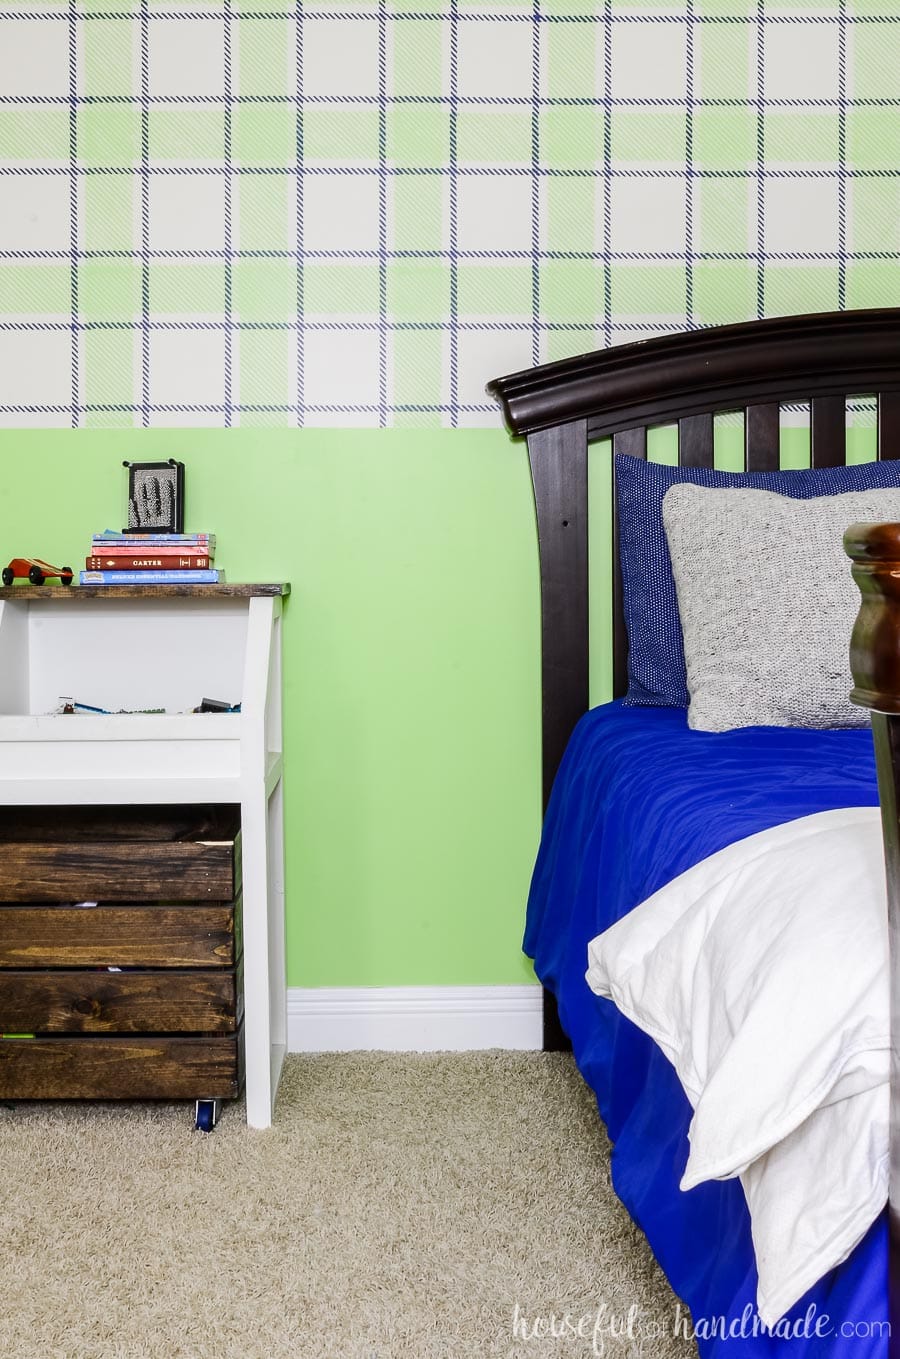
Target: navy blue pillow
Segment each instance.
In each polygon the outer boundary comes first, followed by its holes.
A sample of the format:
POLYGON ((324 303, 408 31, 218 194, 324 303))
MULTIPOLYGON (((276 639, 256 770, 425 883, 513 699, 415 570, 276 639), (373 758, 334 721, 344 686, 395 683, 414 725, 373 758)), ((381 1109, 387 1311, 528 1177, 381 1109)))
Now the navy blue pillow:
POLYGON ((674 579, 662 519, 662 501, 667 490, 676 483, 687 482, 704 486, 763 489, 800 499, 887 487, 900 487, 900 459, 834 468, 754 473, 731 473, 699 468, 683 468, 651 463, 630 455, 617 455, 614 460, 625 620, 629 639, 628 674, 629 682, 625 703, 634 706, 667 706, 687 708, 689 701, 682 637, 674 579))

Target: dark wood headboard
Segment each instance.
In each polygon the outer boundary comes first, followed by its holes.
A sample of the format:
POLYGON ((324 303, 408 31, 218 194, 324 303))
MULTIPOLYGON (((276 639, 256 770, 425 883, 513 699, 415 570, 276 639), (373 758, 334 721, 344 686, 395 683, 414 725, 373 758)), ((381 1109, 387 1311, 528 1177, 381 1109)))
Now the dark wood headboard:
MULTIPOLYGON (((527 440, 538 524, 541 588, 543 791, 545 804, 570 733, 589 705, 588 601, 588 443, 611 435, 614 452, 646 457, 648 427, 677 423, 679 466, 713 467, 713 415, 728 411, 744 411, 746 470, 768 471, 779 467, 779 408, 782 403, 810 402, 812 466, 827 467, 845 463, 845 398, 862 395, 877 397, 878 458, 900 457, 900 309, 878 309, 768 319, 665 336, 583 355, 496 379, 487 388, 501 405, 508 431, 527 440)), ((613 693, 621 697, 627 687, 627 646, 618 558, 618 531, 613 517, 613 693)))

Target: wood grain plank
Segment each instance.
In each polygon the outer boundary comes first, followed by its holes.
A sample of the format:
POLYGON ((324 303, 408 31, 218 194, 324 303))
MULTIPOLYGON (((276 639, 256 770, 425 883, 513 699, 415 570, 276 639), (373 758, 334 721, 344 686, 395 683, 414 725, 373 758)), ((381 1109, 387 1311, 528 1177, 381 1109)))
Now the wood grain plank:
POLYGON ((159 1099, 234 1098, 239 1092, 239 1035, 207 1038, 161 1037, 59 1037, 0 1041, 0 1099, 159 1099))
POLYGON ((232 967, 240 953, 234 942, 241 916, 240 903, 187 905, 99 905, 90 909, 38 904, 0 906, 0 968, 93 967, 232 967))
POLYGON ((159 899, 229 901, 235 895, 235 843, 104 842, 54 843, 12 842, 0 843, 0 900, 11 902, 40 901, 155 901, 159 899))
POLYGON ((13 598, 28 603, 63 599, 72 600, 121 598, 138 599, 165 598, 241 598, 287 596, 290 592, 290 583, 236 583, 232 584, 131 586, 36 586, 26 583, 0 588, 0 600, 13 598))
POLYGON ((778 403, 766 403, 746 406, 745 414, 745 444, 746 470, 751 471, 771 471, 778 470, 780 464, 779 407, 778 403))
POLYGON ((685 467, 712 468, 714 464, 714 434, 713 417, 710 412, 681 418, 678 423, 678 440, 679 444, 678 465, 685 467))
POLYGON ((154 1034, 233 1033, 237 1027, 240 978, 236 968, 213 971, 183 970, 110 972, 91 970, 10 970, 3 973, 0 988, 0 1032, 45 1034, 60 1033, 154 1034))
MULTIPOLYGON (((613 462, 612 509, 612 650, 613 698, 622 697, 627 692, 628 682, 627 660, 628 656, 628 639, 624 613, 623 591, 619 545, 619 527, 615 478, 615 466, 613 462)), ((647 429, 642 426, 616 432, 612 439, 613 456, 631 456, 646 460, 647 454, 647 429)))

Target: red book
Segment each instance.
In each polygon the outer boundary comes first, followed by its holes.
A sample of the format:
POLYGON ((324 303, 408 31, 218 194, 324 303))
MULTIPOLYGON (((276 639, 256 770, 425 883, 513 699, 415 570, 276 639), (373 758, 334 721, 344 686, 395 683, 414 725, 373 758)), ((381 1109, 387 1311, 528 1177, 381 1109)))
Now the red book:
POLYGON ((89 556, 85 559, 86 569, 92 571, 122 570, 127 571, 146 570, 150 571, 171 570, 208 570, 210 566, 209 557, 205 555, 176 554, 168 553, 157 555, 150 553, 136 555, 133 551, 127 555, 109 555, 105 554, 89 556))
POLYGON ((179 545, 144 543, 138 542, 105 546, 100 549, 95 546, 91 559, 103 556, 104 561, 108 558, 141 558, 155 555, 168 557, 177 555, 179 559, 201 557, 208 561, 213 555, 206 544, 193 544, 179 545))

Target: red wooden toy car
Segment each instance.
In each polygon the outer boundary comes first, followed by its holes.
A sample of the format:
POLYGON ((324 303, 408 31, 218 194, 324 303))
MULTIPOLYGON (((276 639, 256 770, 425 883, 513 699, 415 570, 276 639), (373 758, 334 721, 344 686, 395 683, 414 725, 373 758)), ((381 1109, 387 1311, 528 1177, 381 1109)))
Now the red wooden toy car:
POLYGON ((71 567, 55 567, 40 559, 18 558, 12 560, 8 566, 3 568, 0 574, 4 586, 11 586, 16 578, 27 578, 32 584, 42 585, 48 577, 58 577, 62 585, 71 585, 74 573, 71 567))

